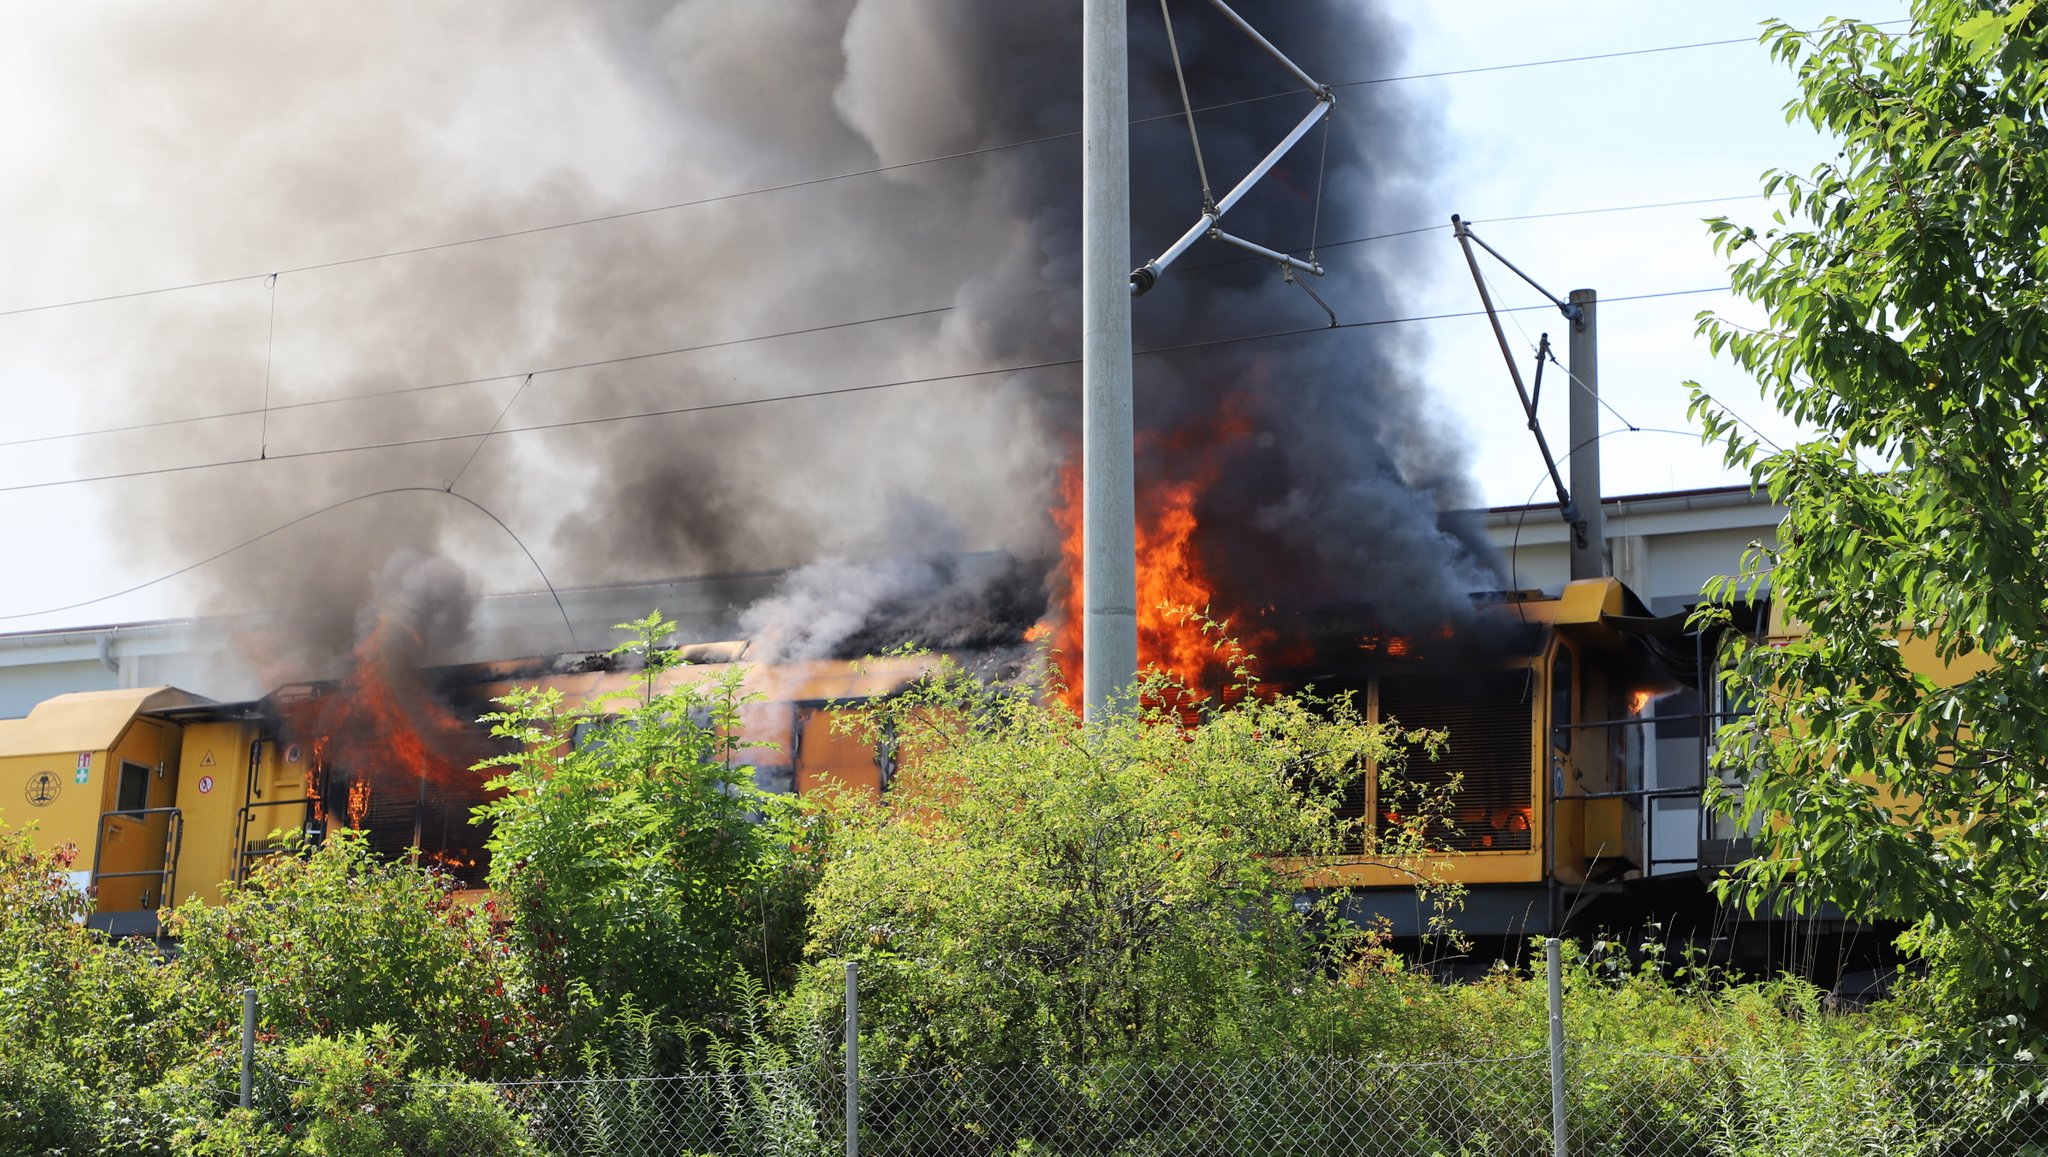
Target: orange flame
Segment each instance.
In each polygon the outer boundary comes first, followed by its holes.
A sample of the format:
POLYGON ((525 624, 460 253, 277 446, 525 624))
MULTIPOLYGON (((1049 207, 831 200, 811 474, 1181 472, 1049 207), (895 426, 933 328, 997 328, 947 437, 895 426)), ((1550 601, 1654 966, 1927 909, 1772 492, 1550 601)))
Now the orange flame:
POLYGON ((325 753, 330 740, 323 734, 310 744, 312 756, 307 762, 303 779, 305 796, 311 803, 311 818, 316 821, 324 821, 326 817, 324 803, 319 796, 325 773, 325 753))
POLYGON ((307 769, 308 795, 317 819, 331 802, 352 828, 371 831, 373 842, 388 853, 407 845, 450 854, 450 863, 477 864, 474 848, 484 834, 466 823, 470 808, 483 801, 482 777, 468 769, 492 750, 486 733, 451 710, 419 676, 417 664, 421 649, 418 637, 404 624, 382 619, 355 647, 350 671, 338 685, 281 705, 289 734, 303 740, 313 756, 307 769), (345 788, 344 799, 321 801, 321 793, 345 788), (418 801, 410 811, 400 801, 418 801))
POLYGON ((1630 693, 1628 700, 1628 713, 1632 716, 1640 715, 1647 707, 1655 696, 1653 691, 1649 689, 1639 689, 1630 693))
MULTIPOLYGON (((1139 454, 1155 448, 1184 470, 1182 477, 1140 488, 1136 532, 1137 608, 1140 669, 1161 668, 1199 695, 1219 688, 1228 656, 1218 653, 1198 616, 1223 616, 1224 610, 1200 559, 1198 504, 1203 493, 1218 480, 1227 451, 1253 431, 1233 401, 1215 421, 1188 426, 1162 441, 1150 431, 1139 435, 1139 454)), ((1058 503, 1050 514, 1060 535, 1062 581, 1052 622, 1038 624, 1026 638, 1051 636, 1054 659, 1067 683, 1059 699, 1078 714, 1083 640, 1082 573, 1082 475, 1077 456, 1070 456, 1060 475, 1058 503)), ((1242 643, 1251 643, 1245 623, 1231 622, 1231 632, 1242 643)), ((1185 711, 1191 704, 1164 705, 1185 711)))

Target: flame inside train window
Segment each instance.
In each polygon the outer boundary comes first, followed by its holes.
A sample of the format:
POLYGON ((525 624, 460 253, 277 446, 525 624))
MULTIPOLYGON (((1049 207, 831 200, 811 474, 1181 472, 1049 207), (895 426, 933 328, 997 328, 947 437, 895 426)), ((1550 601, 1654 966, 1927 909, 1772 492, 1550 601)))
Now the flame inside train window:
POLYGON ((1401 807, 1420 807, 1441 814, 1428 833, 1432 845, 1450 851, 1528 851, 1532 845, 1533 787, 1531 752, 1536 671, 1517 667, 1500 670, 1429 672, 1382 678, 1378 690, 1379 718, 1398 722, 1403 729, 1441 730, 1448 736, 1441 756, 1435 762, 1416 752, 1401 775, 1383 777, 1378 811, 1383 832, 1398 824, 1401 807))

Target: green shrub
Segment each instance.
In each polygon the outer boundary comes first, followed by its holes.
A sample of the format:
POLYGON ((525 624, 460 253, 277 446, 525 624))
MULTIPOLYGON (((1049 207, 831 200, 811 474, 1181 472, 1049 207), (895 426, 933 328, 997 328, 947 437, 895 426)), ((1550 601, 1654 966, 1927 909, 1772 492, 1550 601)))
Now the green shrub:
POLYGON ((228 1108, 219 1094, 221 1078, 233 1075, 217 1066, 201 1066, 175 1075, 150 1101, 168 1131, 168 1152, 239 1157, 368 1157, 399 1153, 414 1157, 491 1157, 535 1152, 520 1122, 492 1088, 447 1070, 414 1068, 414 1042, 383 1024, 337 1036, 315 1036, 283 1048, 269 1046, 260 1051, 252 1109, 228 1108))
POLYGON ((489 1087, 473 1083, 445 1070, 411 1071, 413 1045, 384 1025, 338 1037, 315 1037, 285 1051, 285 1074, 298 1083, 289 1100, 304 1131, 303 1151, 336 1157, 374 1157, 395 1152, 420 1157, 523 1153, 531 1149, 517 1121, 489 1087))
POLYGON ((41 1157, 86 1152, 94 1141, 94 1120, 89 1092, 75 1076, 52 1063, 0 1052, 0 1157, 41 1157))
POLYGON ((0 1154, 87 1151, 85 1139, 96 1135, 103 1102, 118 1102, 134 1087, 152 1080, 189 1046, 165 1012, 177 1003, 176 980, 148 942, 117 942, 84 926, 91 901, 68 882, 76 850, 37 851, 29 832, 0 828, 0 1154))
POLYGON ((735 973, 771 977, 792 971, 802 949, 800 918, 805 859, 799 852, 793 800, 757 789, 739 741, 742 673, 736 670, 703 684, 664 679, 674 661, 655 644, 669 629, 658 614, 629 625, 636 637, 613 653, 635 653, 644 664, 633 693, 571 708, 557 691, 520 690, 499 700, 501 710, 485 718, 516 750, 479 766, 501 769, 489 785, 501 793, 478 812, 493 825, 490 882, 510 918, 514 936, 556 993, 587 990, 609 1009, 629 998, 664 1017, 704 1022, 721 1016, 724 988, 735 973))
POLYGON ((522 960, 486 912, 456 899, 448 879, 409 861, 387 862, 374 855, 362 833, 339 828, 316 850, 298 844, 290 853, 268 858, 215 906, 191 901, 177 909, 168 924, 182 945, 178 966, 188 1011, 216 1053, 237 1047, 243 987, 259 988, 260 1031, 290 1041, 390 1024, 407 1025, 421 1063, 478 1076, 513 1076, 536 1070, 560 1035, 553 1022, 542 1018, 522 960))
MULTIPOLYGON (((1391 727, 1370 723, 1347 704, 1249 694, 1227 706, 1209 705, 1191 727, 1181 710, 1154 706, 1082 725, 1062 706, 1041 704, 1015 689, 985 685, 945 662, 922 685, 868 710, 865 726, 905 754, 890 793, 878 800, 843 800, 811 911, 813 964, 795 1015, 828 1022, 839 1014, 843 960, 862 962, 863 1033, 877 1065, 910 1066, 953 1061, 1087 1063, 1122 1058, 1265 1054, 1302 1045, 1304 997, 1329 985, 1325 969, 1360 946, 1347 926, 1299 906, 1305 866, 1363 840, 1369 851, 1399 857, 1419 851, 1418 831, 1383 836, 1337 814, 1345 788, 1371 759, 1392 770, 1406 750, 1391 727)), ((1184 704, 1187 690, 1156 677, 1138 692, 1146 704, 1184 704)))

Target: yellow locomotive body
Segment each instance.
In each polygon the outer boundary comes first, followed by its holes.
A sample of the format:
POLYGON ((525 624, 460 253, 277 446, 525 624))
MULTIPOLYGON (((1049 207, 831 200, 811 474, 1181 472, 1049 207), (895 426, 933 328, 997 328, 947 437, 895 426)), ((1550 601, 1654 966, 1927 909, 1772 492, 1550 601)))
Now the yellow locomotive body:
MULTIPOLYGON (((39 704, 25 717, 0 722, 0 822, 31 829, 38 847, 73 849, 72 880, 94 896, 93 925, 117 934, 159 934, 159 912, 188 899, 214 900, 292 832, 322 833, 329 825, 363 826, 386 853, 415 849, 472 885, 482 881, 482 832, 467 825, 469 803, 482 798, 483 773, 467 772, 451 806, 434 807, 443 784, 402 782, 396 806, 356 809, 373 782, 389 794, 394 768, 368 765, 382 754, 358 751, 349 762, 307 722, 324 718, 304 705, 340 691, 332 685, 301 684, 252 703, 222 704, 167 686, 64 694, 39 704)), ((896 692, 927 669, 921 660, 885 659, 854 668, 839 662, 750 669, 745 690, 771 697, 743 711, 743 733, 766 781, 782 790, 815 791, 828 780, 880 791, 887 766, 872 750, 831 726, 845 704, 896 692)), ((458 699, 477 713, 513 685, 551 685, 576 704, 628 689, 632 675, 622 672, 537 673, 537 664, 501 663, 465 671, 458 699)), ((715 679, 729 664, 690 665, 662 676, 666 682, 715 679)))

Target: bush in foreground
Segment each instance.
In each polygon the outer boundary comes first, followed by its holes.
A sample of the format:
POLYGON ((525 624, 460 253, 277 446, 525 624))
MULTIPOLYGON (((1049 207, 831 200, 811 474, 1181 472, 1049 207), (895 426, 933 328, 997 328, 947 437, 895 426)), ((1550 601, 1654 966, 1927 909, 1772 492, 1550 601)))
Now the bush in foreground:
MULTIPOLYGON (((812 964, 799 1015, 826 1020, 837 1013, 842 961, 863 963, 863 1022, 887 1064, 916 1065, 955 1060, 1084 1063, 1119 1057, 1208 1055, 1215 1049, 1270 1051, 1299 1044, 1291 1018, 1331 963, 1360 947, 1301 893, 1311 860, 1358 852, 1405 860, 1422 855, 1421 826, 1385 835, 1339 813, 1343 797, 1371 760, 1391 773, 1407 750, 1391 728, 1368 722, 1348 704, 1254 695, 1204 709, 1191 726, 1180 711, 1148 708, 1081 724, 1068 712, 942 663, 922 685, 870 708, 864 723, 873 741, 894 745, 901 763, 889 792, 880 799, 843 798, 827 811, 833 829, 811 912, 812 964)), ((1184 703, 1184 690, 1159 677, 1139 689, 1145 703, 1184 703)))

